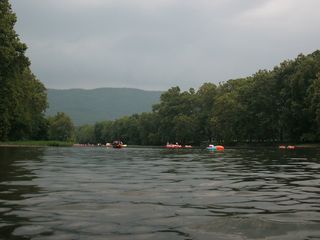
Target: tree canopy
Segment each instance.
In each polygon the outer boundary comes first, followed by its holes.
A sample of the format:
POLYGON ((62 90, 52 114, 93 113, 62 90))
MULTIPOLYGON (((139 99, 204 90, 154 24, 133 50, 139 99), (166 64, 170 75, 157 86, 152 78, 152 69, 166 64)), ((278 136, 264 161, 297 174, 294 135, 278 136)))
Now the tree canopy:
MULTIPOLYGON (((164 144, 168 142, 178 142, 184 144, 199 144, 204 141, 227 142, 231 143, 244 142, 295 142, 320 141, 320 50, 308 55, 300 54, 295 60, 287 60, 270 70, 260 70, 251 76, 239 79, 232 79, 217 85, 213 83, 205 83, 196 91, 192 89, 183 92, 178 86, 169 89, 161 95, 160 103, 153 106, 153 111, 149 113, 137 114, 116 120, 96 123, 93 127, 94 131, 90 131, 90 141, 103 143, 115 139, 120 139, 130 144, 144 144, 151 145, 164 144)), ((82 136, 77 140, 82 141, 84 130, 88 131, 89 126, 79 128, 78 133, 82 136)))
POLYGON ((16 17, 12 10, 8 0, 2 0, 0 3, 0 113, 0 140, 14 140, 38 138, 42 135, 46 125, 43 113, 47 106, 47 101, 46 90, 44 86, 32 73, 30 69, 30 60, 24 55, 28 46, 21 42, 14 28, 16 21, 16 17))
POLYGON ((55 140, 71 142, 75 139, 74 138, 75 131, 73 123, 69 116, 62 112, 58 112, 55 116, 51 117, 48 118, 49 124, 48 132, 48 136, 49 140, 55 140))

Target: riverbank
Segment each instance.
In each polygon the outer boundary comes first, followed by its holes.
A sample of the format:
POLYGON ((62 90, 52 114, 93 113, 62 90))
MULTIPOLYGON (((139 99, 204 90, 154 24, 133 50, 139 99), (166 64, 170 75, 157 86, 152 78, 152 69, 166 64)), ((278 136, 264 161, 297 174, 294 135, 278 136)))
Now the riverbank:
MULTIPOLYGON (((76 146, 74 147, 83 146, 92 147, 100 145, 96 145, 92 144, 87 145, 73 144, 75 143, 60 141, 9 141, 5 142, 0 142, 0 147, 45 147, 49 146, 58 147, 69 147, 76 146)), ((258 148, 262 147, 265 148, 278 148, 278 145, 282 145, 280 144, 271 144, 273 145, 267 144, 240 144, 230 145, 226 144, 225 147, 230 148, 238 149, 249 148, 253 148, 251 147, 258 148)), ((308 144, 281 144, 284 145, 292 145, 299 149, 302 148, 320 148, 320 144, 318 143, 310 143, 308 144)), ((131 148, 163 148, 163 146, 150 146, 134 145, 130 145, 131 148)), ((206 147, 208 145, 203 145, 199 146, 193 146, 192 149, 202 149, 206 147)), ((99 146, 104 147, 104 144, 99 146)))
POLYGON ((48 146, 61 147, 69 147, 73 146, 73 143, 60 141, 10 141, 6 142, 0 142, 0 147, 44 147, 48 146))

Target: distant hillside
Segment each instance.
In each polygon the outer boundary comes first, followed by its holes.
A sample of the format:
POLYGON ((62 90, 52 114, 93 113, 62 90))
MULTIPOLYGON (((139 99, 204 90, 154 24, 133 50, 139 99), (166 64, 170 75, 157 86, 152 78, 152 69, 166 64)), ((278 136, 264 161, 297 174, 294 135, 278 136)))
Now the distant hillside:
POLYGON ((49 107, 46 113, 48 115, 54 115, 58 112, 65 112, 71 117, 75 124, 75 125, 92 124, 98 121, 109 120, 113 120, 126 115, 131 115, 135 113, 148 112, 152 110, 152 105, 158 103, 162 92, 158 91, 146 91, 137 89, 123 88, 98 88, 93 90, 75 89, 60 90, 54 89, 48 89, 48 97, 49 107))

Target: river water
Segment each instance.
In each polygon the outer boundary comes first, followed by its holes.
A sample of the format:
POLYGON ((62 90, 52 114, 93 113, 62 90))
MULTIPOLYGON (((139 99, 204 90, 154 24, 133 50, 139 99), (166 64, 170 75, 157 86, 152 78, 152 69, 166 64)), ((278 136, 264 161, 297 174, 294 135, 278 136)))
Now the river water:
POLYGON ((315 149, 280 150, 276 149, 227 149, 223 152, 214 153, 203 150, 171 150, 144 148, 110 149, 104 148, 2 148, 0 150, 0 239, 98 239, 218 239, 258 239, 271 240, 320 239, 320 151, 315 149))

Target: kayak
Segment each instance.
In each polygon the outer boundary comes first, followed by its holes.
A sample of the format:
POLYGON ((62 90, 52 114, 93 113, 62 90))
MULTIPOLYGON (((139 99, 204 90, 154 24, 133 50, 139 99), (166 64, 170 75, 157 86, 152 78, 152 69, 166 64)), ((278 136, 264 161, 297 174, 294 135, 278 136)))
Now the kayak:
POLYGON ((182 148, 182 145, 176 144, 168 144, 164 147, 170 149, 177 149, 182 148))
POLYGON ((223 151, 224 150, 224 146, 218 145, 216 146, 212 144, 210 145, 206 148, 207 150, 218 151, 223 151))
POLYGON ((127 146, 125 143, 124 145, 122 141, 115 141, 112 143, 112 147, 115 148, 120 148, 127 147, 127 146))

